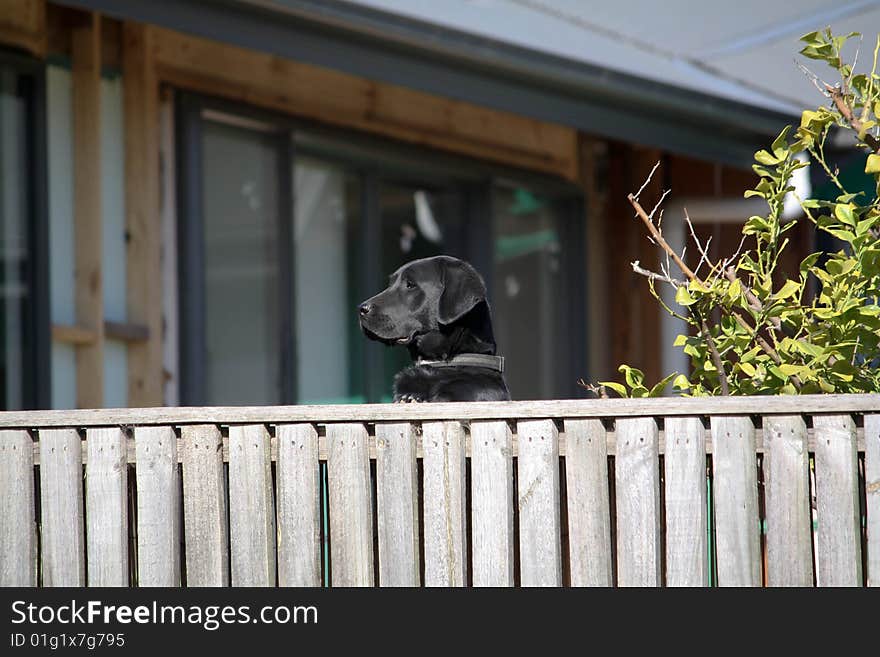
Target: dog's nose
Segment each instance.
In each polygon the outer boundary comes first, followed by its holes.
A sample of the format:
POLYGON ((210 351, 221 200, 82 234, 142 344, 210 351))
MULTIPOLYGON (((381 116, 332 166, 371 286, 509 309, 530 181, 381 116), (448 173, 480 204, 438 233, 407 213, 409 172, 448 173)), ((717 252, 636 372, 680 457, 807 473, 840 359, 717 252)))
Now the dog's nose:
POLYGON ((362 317, 368 315, 371 311, 373 307, 372 304, 364 303, 359 306, 359 313, 362 317))

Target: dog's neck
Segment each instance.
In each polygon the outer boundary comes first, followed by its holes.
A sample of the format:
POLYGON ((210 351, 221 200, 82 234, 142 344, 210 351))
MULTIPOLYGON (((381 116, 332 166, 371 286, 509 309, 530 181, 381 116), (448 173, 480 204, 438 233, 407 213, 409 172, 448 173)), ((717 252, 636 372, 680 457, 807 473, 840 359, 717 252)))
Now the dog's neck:
POLYGON ((486 341, 476 336, 470 331, 462 327, 450 327, 445 330, 436 330, 417 336, 409 346, 410 354, 414 362, 420 359, 446 360, 462 353, 494 355, 496 350, 495 343, 486 341))

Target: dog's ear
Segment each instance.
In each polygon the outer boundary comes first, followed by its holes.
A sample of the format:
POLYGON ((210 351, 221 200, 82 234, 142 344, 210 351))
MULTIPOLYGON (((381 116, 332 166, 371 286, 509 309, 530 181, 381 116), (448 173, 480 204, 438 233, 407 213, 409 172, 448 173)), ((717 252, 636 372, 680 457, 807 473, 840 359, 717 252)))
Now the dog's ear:
POLYGON ((444 286, 439 302, 438 319, 441 324, 450 325, 463 317, 479 304, 486 302, 486 289, 485 284, 480 276, 472 266, 462 261, 451 259, 442 261, 442 278, 444 286))

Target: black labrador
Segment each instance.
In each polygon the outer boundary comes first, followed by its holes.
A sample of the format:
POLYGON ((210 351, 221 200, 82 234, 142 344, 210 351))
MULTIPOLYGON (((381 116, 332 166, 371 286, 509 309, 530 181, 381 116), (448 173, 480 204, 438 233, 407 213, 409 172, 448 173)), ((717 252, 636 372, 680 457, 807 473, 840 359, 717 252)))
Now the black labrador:
POLYGON ((436 256, 410 262, 391 275, 388 288, 358 306, 360 324, 367 337, 390 345, 406 345, 415 363, 394 376, 394 402, 502 401, 511 399, 503 373, 503 359, 497 356, 485 283, 470 263, 448 256, 436 256))

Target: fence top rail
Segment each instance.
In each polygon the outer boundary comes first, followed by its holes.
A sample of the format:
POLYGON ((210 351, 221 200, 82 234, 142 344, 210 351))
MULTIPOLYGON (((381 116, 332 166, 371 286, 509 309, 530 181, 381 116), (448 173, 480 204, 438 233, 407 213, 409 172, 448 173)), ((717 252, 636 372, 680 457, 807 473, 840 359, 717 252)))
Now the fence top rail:
POLYGON ((543 400, 537 401, 398 404, 320 405, 213 407, 170 407, 0 412, 0 429, 28 429, 46 427, 89 427, 127 425, 135 426, 201 424, 274 424, 304 422, 320 423, 339 422, 408 422, 450 420, 514 420, 538 418, 597 418, 740 415, 863 413, 880 413, 880 394, 836 394, 827 395, 620 399, 543 400))

